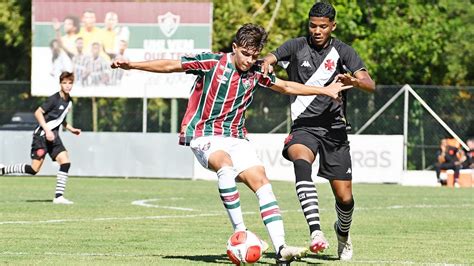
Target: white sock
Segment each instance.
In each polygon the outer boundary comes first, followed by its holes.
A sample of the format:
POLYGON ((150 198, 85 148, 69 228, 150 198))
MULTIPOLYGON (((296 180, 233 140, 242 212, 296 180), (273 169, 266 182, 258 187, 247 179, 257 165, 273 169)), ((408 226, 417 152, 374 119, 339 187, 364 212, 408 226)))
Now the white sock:
POLYGON ((68 173, 66 172, 58 171, 57 176, 56 186, 55 195, 56 198, 62 196, 64 193, 68 177, 68 173))
POLYGON ((21 174, 25 173, 25 168, 26 164, 11 164, 13 165, 8 165, 4 167, 4 174, 21 174))
POLYGON ((271 184, 266 184, 257 190, 256 193, 259 203, 261 216, 269 234, 273 244, 276 252, 278 252, 280 247, 285 244, 285 235, 282 217, 280 213, 280 210, 275 197, 273 193, 271 184))
POLYGON ((236 185, 235 178, 237 174, 233 167, 223 167, 217 171, 218 181, 219 194, 230 219, 235 232, 238 231, 247 230, 243 220, 242 210, 241 210, 239 193, 236 185))

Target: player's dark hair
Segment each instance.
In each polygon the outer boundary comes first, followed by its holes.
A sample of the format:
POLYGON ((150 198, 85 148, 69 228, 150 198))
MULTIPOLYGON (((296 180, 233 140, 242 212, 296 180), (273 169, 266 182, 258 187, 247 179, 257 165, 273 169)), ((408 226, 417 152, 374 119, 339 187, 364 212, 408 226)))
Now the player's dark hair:
POLYGON ((74 74, 70 72, 64 71, 66 72, 62 72, 59 79, 60 83, 65 79, 70 79, 68 80, 74 81, 74 74))
POLYGON ((76 32, 75 32, 76 34, 79 33, 80 29, 80 20, 77 16, 71 15, 69 15, 64 18, 64 21, 68 19, 72 21, 75 28, 76 28, 76 32))
POLYGON ((234 38, 233 42, 239 46, 250 49, 260 51, 262 50, 267 40, 268 35, 264 28, 258 25, 249 23, 243 25, 237 32, 234 38))
POLYGON ((336 11, 334 7, 329 3, 325 2, 318 2, 313 5, 309 12, 309 17, 325 17, 329 18, 330 21, 334 21, 334 20, 336 16, 336 11))

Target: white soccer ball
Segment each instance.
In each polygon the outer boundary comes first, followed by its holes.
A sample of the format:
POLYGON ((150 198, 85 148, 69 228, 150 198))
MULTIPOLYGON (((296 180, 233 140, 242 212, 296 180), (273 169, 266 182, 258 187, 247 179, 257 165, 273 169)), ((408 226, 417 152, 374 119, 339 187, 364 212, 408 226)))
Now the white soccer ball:
POLYGON ((244 231, 238 231, 232 234, 227 243, 227 254, 229 258, 233 263, 237 265, 257 262, 260 258, 262 254, 262 244, 260 239, 255 234, 248 230, 244 231))

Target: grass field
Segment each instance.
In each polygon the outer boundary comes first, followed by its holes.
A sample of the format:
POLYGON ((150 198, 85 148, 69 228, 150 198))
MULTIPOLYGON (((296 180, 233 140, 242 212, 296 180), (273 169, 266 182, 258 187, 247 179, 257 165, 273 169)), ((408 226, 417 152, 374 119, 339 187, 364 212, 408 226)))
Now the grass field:
MULTIPOLYGON (((179 265, 230 264, 225 253, 227 239, 231 233, 231 226, 219 199, 215 181, 166 180, 70 178, 66 196, 76 203, 69 206, 51 204, 51 200, 55 184, 55 178, 39 177, 0 177, 0 264, 52 265, 56 264, 77 265, 179 265)), ((354 184, 356 205, 352 233, 355 252, 352 263, 385 265, 400 264, 474 264, 474 213, 473 190, 426 187, 405 187, 394 185, 380 185, 354 184)), ((292 182, 273 182, 273 187, 283 213, 288 244, 306 246, 309 240, 307 227, 297 201, 292 182)), ((320 200, 322 225, 331 246, 323 255, 310 255, 294 265, 320 264, 337 264, 336 255, 337 244, 331 224, 335 221, 334 200, 328 184, 317 184, 320 200)), ((269 242, 269 238, 260 219, 256 199, 247 188, 239 184, 242 204, 247 227, 269 242)), ((263 264, 272 264, 274 254, 271 249, 259 262, 263 264)))

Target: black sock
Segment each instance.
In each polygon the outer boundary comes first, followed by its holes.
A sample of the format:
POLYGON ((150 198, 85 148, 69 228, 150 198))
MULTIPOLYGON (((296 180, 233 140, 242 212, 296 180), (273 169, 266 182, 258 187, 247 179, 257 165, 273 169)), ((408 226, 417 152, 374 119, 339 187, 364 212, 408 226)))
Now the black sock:
POLYGON ((296 178, 295 186, 297 195, 306 220, 310 230, 310 234, 316 230, 321 230, 320 225, 318 198, 317 192, 311 176, 312 172, 312 167, 310 163, 305 160, 299 159, 293 162, 296 178))
POLYGON ((25 165, 25 173, 31 174, 32 175, 36 175, 37 173, 38 172, 34 171, 32 167, 30 166, 32 165, 25 165))

